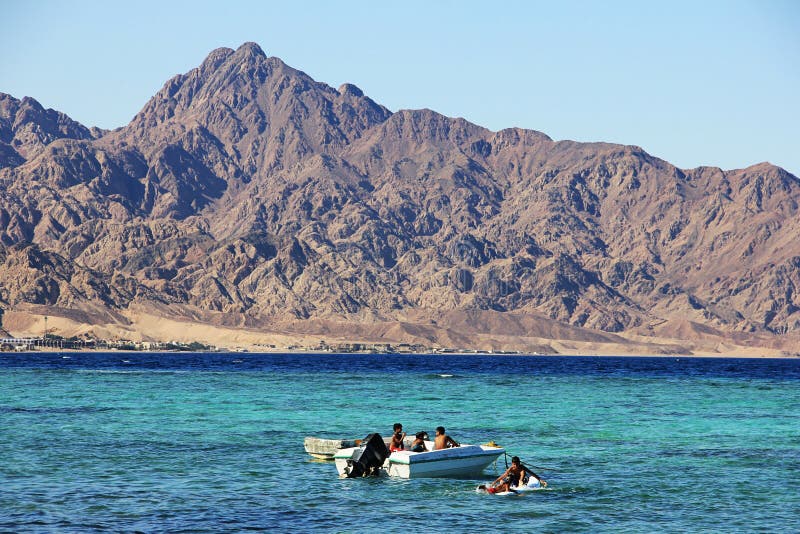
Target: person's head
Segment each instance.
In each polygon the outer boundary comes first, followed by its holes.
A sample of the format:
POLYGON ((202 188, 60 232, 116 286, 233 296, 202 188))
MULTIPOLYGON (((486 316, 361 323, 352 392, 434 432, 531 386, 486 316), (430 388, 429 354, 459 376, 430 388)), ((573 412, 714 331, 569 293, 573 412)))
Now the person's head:
POLYGON ((395 423, 393 426, 393 430, 396 434, 398 432, 402 432, 402 424, 400 423, 395 423))
POLYGON ((421 431, 422 432, 417 432, 415 436, 417 440, 425 440, 427 437, 426 433, 421 431))
POLYGON ((520 459, 518 456, 514 456, 511 461, 513 466, 514 465, 519 466, 521 463, 520 459))
POLYGON ((445 428, 442 426, 438 426, 436 429, 436 434, 439 435, 444 435, 445 433, 445 428))

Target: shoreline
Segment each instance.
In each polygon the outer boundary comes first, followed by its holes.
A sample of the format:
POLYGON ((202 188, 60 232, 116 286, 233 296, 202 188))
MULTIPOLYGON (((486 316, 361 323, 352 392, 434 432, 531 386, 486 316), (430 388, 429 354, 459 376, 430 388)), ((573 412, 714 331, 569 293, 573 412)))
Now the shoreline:
POLYGON ((38 350, 30 351, 16 351, 0 352, 0 359, 6 354, 24 355, 41 354, 143 354, 188 354, 269 355, 303 355, 314 356, 369 355, 393 357, 398 356, 414 356, 418 357, 435 356, 445 356, 449 357, 472 356, 503 358, 526 357, 557 358, 621 358, 688 359, 766 359, 785 360, 800 359, 800 354, 786 354, 782 355, 766 354, 645 354, 623 353, 616 354, 562 353, 532 353, 488 352, 484 351, 476 352, 469 351, 457 352, 450 351, 444 352, 373 352, 369 351, 353 352, 344 352, 289 349, 273 350, 220 350, 190 351, 170 350, 76 349, 43 347, 38 350))

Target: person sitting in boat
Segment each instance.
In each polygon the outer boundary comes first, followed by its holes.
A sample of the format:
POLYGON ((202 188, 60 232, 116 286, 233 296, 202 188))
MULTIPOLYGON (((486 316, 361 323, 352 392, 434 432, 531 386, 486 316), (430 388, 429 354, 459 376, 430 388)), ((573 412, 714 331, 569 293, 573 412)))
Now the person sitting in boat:
POLYGON ((542 487, 546 487, 547 483, 532 471, 522 464, 518 456, 512 457, 511 466, 486 489, 490 493, 499 493, 506 492, 516 487, 524 486, 529 481, 529 475, 538 480, 542 487), (498 486, 497 484, 503 482, 498 486))
POLYGON ((393 435, 389 447, 390 452, 401 451, 405 449, 404 444, 404 439, 406 435, 403 431, 401 423, 395 423, 393 427, 393 435))
POLYGON ((416 433, 414 442, 413 442, 410 450, 413 452, 426 452, 427 448, 425 442, 426 437, 427 439, 427 433, 423 432, 416 433))
POLYGON ((455 441, 448 435, 447 435, 443 426, 436 427, 436 434, 434 442, 435 446, 434 449, 437 450, 461 446, 455 441))

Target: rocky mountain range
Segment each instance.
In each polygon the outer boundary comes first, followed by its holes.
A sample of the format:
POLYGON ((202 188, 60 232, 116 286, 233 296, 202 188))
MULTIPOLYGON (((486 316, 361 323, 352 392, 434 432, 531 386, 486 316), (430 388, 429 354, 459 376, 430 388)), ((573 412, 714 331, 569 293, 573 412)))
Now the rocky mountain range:
POLYGON ((634 146, 554 140, 539 132, 511 127, 497 132, 425 109, 390 112, 350 83, 334 89, 266 54, 254 43, 214 50, 199 67, 169 80, 127 126, 110 131, 86 127, 30 98, 0 94, 0 309, 17 316, 17 330, 33 329, 32 316, 64 317, 63 332, 70 335, 95 325, 119 325, 144 338, 151 335, 132 320, 133 310, 169 320, 207 324, 237 330, 372 341, 409 341, 488 348, 557 348, 546 340, 576 340, 633 344, 633 352, 692 352, 699 339, 718 344, 794 351, 798 347, 800 266, 799 178, 767 162, 731 172, 711 167, 680 169, 634 146))

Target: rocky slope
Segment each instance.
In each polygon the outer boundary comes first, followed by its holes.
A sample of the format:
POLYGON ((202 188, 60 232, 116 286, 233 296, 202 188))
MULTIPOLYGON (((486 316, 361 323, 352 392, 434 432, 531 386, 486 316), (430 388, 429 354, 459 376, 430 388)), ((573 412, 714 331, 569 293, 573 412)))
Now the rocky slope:
POLYGON ((800 181, 786 171, 766 163, 733 172, 713 168, 679 169, 632 146, 552 140, 542 133, 514 128, 496 132, 428 110, 388 111, 348 83, 334 90, 247 43, 237 50, 215 49, 197 69, 170 79, 126 127, 110 132, 87 128, 31 100, 0 95, 0 308, 43 305, 59 310, 91 310, 113 318, 134 305, 176 318, 203 317, 266 329, 331 321, 340 326, 409 322, 440 330, 473 312, 497 334, 523 335, 514 316, 554 321, 570 329, 668 337, 748 334, 759 344, 780 341, 790 348, 800 323, 795 291, 800 283, 800 244, 796 243, 800 181))

